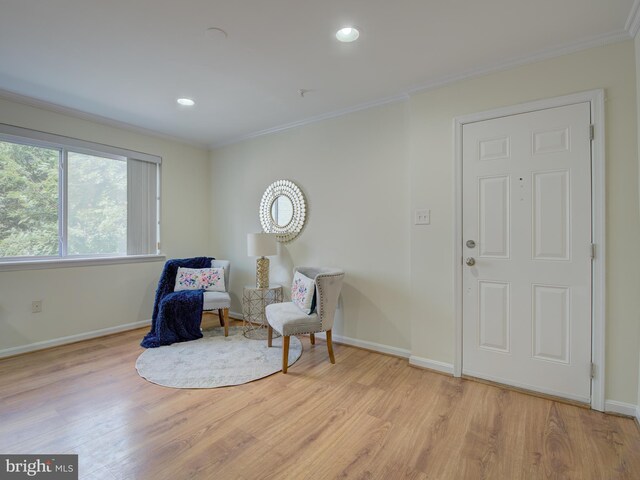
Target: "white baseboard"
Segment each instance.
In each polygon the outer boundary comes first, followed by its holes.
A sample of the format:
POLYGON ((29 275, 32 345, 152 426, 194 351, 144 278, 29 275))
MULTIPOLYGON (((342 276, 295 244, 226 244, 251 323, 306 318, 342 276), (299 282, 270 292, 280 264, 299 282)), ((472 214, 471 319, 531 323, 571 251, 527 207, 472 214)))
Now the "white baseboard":
MULTIPOLYGON (((376 343, 333 334, 332 339, 334 342, 357 347, 403 358, 410 358, 410 350, 376 343)), ((319 333, 315 335, 319 338, 326 340, 326 336, 325 333, 319 333)))
POLYGON ((454 371, 453 364, 448 363, 411 355, 409 359, 410 364, 418 367, 425 368, 448 374, 453 375, 454 371))
POLYGON ((112 334, 143 327, 151 324, 151 319, 144 320, 102 329, 85 332, 79 334, 42 341, 16 347, 0 350, 0 358, 21 354, 62 345, 112 334))
POLYGON ((640 411, 640 409, 638 406, 631 404, 617 401, 613 400, 605 400, 605 412, 618 414, 637 418, 640 411))

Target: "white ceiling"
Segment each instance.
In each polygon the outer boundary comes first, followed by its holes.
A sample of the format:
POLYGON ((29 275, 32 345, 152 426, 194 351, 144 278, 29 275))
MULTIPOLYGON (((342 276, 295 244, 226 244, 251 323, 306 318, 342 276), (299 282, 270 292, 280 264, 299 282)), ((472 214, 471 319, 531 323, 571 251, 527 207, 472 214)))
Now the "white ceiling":
POLYGON ((30 0, 0 0, 0 89, 203 145, 219 145, 285 126, 374 104, 455 79, 520 62, 629 38, 638 29, 638 0, 479 0, 30 0), (360 40, 351 44, 339 44, 334 38, 335 30, 350 23, 361 28, 360 40), (179 107, 174 100, 182 95, 196 99, 194 108, 179 107), (228 33, 228 38, 206 36, 207 27, 220 27, 228 33), (312 90, 301 99, 298 89, 312 90))

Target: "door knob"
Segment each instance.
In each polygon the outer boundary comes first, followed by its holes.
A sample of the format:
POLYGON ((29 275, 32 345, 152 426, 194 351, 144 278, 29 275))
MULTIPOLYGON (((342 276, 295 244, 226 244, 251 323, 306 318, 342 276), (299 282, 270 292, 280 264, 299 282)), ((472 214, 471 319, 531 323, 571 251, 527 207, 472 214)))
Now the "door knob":
POLYGON ((476 263, 474 258, 472 257, 468 257, 465 261, 465 262, 467 266, 472 266, 476 263))

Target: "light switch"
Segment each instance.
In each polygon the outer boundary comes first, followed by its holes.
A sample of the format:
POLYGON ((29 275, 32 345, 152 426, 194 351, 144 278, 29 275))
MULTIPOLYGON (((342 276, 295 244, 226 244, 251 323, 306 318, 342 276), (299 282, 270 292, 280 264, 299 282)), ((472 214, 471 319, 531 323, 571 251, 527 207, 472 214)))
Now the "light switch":
POLYGON ((430 210, 416 210, 415 213, 415 225, 429 225, 430 223, 430 210))

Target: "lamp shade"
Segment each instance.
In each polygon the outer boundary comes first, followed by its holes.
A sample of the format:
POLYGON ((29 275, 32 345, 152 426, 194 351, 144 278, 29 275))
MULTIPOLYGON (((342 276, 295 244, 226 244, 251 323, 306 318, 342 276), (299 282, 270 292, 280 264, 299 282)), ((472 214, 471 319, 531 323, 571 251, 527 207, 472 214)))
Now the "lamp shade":
POLYGON ((277 243, 274 235, 265 233, 251 233, 247 235, 247 251, 248 256, 253 256, 257 257, 275 255, 277 254, 277 243))

